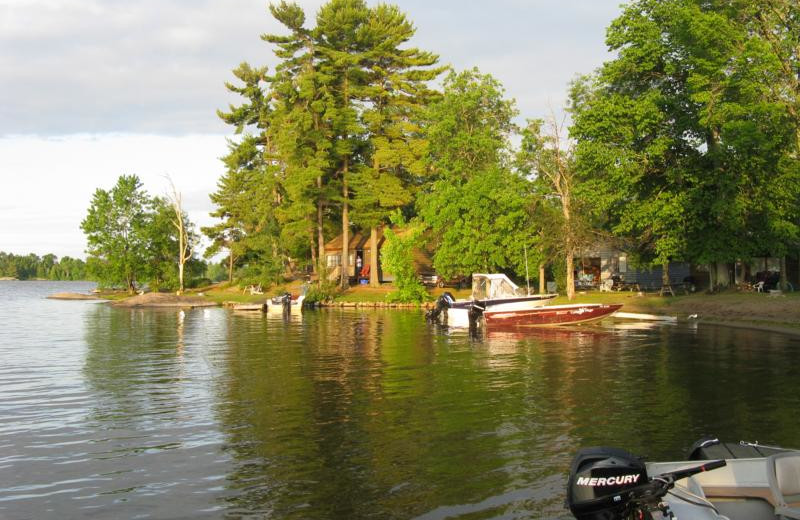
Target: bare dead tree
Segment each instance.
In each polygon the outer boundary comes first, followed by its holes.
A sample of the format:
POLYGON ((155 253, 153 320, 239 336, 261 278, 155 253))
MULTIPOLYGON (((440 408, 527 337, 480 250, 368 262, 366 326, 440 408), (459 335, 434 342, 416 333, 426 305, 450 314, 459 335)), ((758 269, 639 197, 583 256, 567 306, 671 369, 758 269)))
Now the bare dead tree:
MULTIPOLYGON (((560 218, 558 234, 560 239, 558 246, 553 248, 560 251, 564 256, 566 267, 566 290, 569 300, 575 299, 574 257, 578 250, 582 228, 574 213, 573 201, 574 195, 573 191, 576 175, 574 166, 572 149, 566 140, 564 130, 566 116, 559 122, 551 108, 551 115, 546 121, 538 120, 531 120, 524 134, 523 144, 525 161, 529 163, 533 173, 547 184, 551 200, 557 200, 560 211, 560 218)), ((543 278, 543 264, 540 268, 540 278, 543 278)))
POLYGON ((167 175, 166 177, 170 185, 171 192, 167 195, 174 213, 172 223, 175 228, 178 235, 178 261, 179 287, 177 294, 183 294, 184 290, 184 271, 185 263, 192 257, 192 245, 189 239, 185 217, 182 207, 182 196, 177 190, 171 178, 167 175))

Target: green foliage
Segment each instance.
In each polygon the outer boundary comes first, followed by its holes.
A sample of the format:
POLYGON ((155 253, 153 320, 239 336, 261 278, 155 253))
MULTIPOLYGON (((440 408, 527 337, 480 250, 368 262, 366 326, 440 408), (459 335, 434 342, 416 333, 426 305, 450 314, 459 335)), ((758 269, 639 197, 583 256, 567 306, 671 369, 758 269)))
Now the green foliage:
POLYGON ((136 288, 137 282, 145 279, 150 269, 147 237, 148 217, 152 202, 142 188, 140 180, 134 175, 123 175, 118 180, 117 184, 109 191, 97 189, 94 195, 86 217, 80 225, 87 237, 89 258, 88 268, 90 273, 104 286, 122 285, 132 293, 136 288))
MULTIPOLYGON (((123 286, 131 293, 146 281, 154 291, 163 288, 172 289, 178 287, 177 266, 178 249, 176 231, 172 223, 174 213, 168 202, 161 198, 152 198, 145 192, 139 179, 134 175, 122 175, 110 191, 97 189, 94 195, 86 217, 80 225, 87 237, 88 246, 87 272, 98 280, 103 287, 123 286)), ((190 240, 196 240, 191 224, 186 219, 190 240)), ((197 273, 189 269, 190 276, 197 273)))
POLYGON ((429 300, 430 296, 420 281, 414 266, 413 257, 413 250, 421 245, 421 227, 407 227, 395 232, 388 228, 384 230, 385 242, 381 251, 382 264, 385 271, 392 274, 394 278, 394 284, 397 290, 387 295, 387 301, 400 303, 421 302, 429 300))
POLYGON ((218 283, 227 280, 228 276, 228 266, 226 260, 223 260, 219 262, 210 262, 206 264, 206 269, 204 276, 214 283, 218 283))
POLYGON ((530 225, 528 196, 530 189, 528 181, 510 169, 510 148, 509 137, 515 128, 511 120, 516 113, 513 102, 504 99, 502 86, 493 78, 473 70, 451 74, 445 79, 443 96, 428 109, 426 119, 426 132, 429 142, 429 167, 436 173, 433 182, 425 186, 417 201, 417 209, 424 224, 432 230, 435 242, 434 265, 438 273, 446 278, 478 272, 493 272, 508 269, 524 276, 524 250, 534 251, 536 242, 535 230, 530 225))
POLYGON ((792 117, 800 92, 795 74, 786 74, 787 67, 796 71, 797 51, 788 51, 798 34, 798 16, 789 16, 789 2, 773 0, 765 10, 751 3, 693 0, 641 1, 631 2, 608 30, 607 42, 618 58, 606 63, 596 76, 576 81, 571 92, 574 125, 571 135, 578 140, 577 159, 587 190, 594 195, 596 215, 607 216, 607 230, 634 243, 642 259, 662 263, 674 258, 699 262, 729 261, 768 253, 781 254, 798 241, 798 207, 800 180, 797 176, 798 119, 792 117))
POLYGON ((310 286, 306 294, 304 302, 308 303, 329 302, 334 300, 341 292, 341 288, 337 281, 321 281, 320 283, 310 286))
POLYGON ((16 255, 0 251, 0 276, 25 280, 37 278, 41 279, 70 281, 87 280, 86 265, 84 261, 66 256, 59 260, 54 254, 47 254, 40 258, 36 254, 16 255))

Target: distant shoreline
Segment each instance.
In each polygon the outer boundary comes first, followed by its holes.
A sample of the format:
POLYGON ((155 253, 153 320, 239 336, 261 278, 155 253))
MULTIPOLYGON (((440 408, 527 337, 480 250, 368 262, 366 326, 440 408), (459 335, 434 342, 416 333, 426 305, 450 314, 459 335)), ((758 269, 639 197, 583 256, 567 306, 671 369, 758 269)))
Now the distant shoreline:
POLYGON ((0 281, 8 281, 31 282, 74 282, 78 283, 79 282, 95 282, 92 280, 54 280, 43 278, 37 278, 23 279, 21 280, 17 278, 11 277, 0 277, 0 281))

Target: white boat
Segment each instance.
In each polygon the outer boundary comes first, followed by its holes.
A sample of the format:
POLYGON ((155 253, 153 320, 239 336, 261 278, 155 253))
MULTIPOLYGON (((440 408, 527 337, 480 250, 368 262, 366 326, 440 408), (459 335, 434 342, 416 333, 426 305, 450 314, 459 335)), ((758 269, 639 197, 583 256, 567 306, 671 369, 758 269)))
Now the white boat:
POLYGON ((302 310, 304 300, 308 289, 307 285, 303 285, 299 296, 294 297, 288 292, 272 298, 267 305, 267 312, 271 314, 276 314, 287 313, 291 314, 300 313, 302 310))
POLYGON ((645 463, 625 451, 612 448, 591 448, 580 450, 573 462, 568 482, 567 505, 578 520, 676 519, 685 520, 777 520, 800 519, 800 452, 750 443, 728 444, 714 439, 694 450, 688 461, 645 463))
POLYGON ((486 317, 496 313, 522 312, 541 307, 558 294, 528 294, 522 290, 504 274, 472 274, 472 293, 470 299, 455 300, 449 292, 445 292, 437 301, 436 308, 428 314, 428 318, 434 320, 440 320, 449 326, 466 327, 470 325, 470 312, 477 312, 486 317))

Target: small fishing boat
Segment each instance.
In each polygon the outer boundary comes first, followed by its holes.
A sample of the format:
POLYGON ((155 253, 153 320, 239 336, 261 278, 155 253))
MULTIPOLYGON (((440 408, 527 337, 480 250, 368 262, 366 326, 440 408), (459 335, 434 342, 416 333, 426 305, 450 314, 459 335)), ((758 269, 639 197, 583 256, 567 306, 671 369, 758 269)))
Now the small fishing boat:
POLYGON ((558 294, 526 294, 504 274, 472 274, 472 291, 470 299, 455 300, 450 292, 443 293, 437 300, 435 308, 427 314, 430 321, 443 321, 449 326, 469 326, 471 319, 478 315, 486 316, 494 313, 523 311, 541 307, 558 294))
POLYGON ((272 298, 267 305, 267 312, 271 314, 292 313, 299 313, 302 309, 307 290, 307 286, 303 284, 301 294, 298 296, 294 296, 290 293, 287 292, 272 298))
POLYGON ((800 451, 746 442, 723 443, 716 439, 707 439, 696 443, 686 461, 645 463, 624 450, 604 447, 581 449, 573 460, 567 486, 567 505, 577 520, 646 520, 669 519, 692 520, 777 520, 800 519, 800 451))
POLYGON ((527 327, 581 324, 604 319, 612 315, 621 308, 622 304, 568 304, 564 305, 554 305, 522 310, 506 311, 484 312, 483 316, 487 326, 498 325, 527 327))

